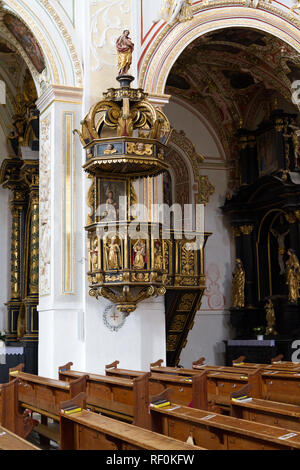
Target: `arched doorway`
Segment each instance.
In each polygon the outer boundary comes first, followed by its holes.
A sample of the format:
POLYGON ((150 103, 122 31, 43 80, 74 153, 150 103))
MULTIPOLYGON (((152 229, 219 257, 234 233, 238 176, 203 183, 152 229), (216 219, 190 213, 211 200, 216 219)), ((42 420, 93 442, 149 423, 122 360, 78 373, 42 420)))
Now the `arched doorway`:
MULTIPOLYGON (((170 104, 165 107, 165 111, 178 129, 182 129, 204 157, 203 169, 216 189, 213 200, 206 208, 206 230, 213 233, 206 247, 206 275, 210 280, 210 267, 218 270, 213 291, 226 300, 222 307, 213 307, 208 289, 187 346, 182 356, 182 364, 193 361, 196 341, 201 345, 196 355, 203 355, 203 346, 209 353, 210 361, 221 362, 216 351, 220 342, 231 336, 232 332, 229 321, 229 310, 231 306, 231 281, 236 253, 228 220, 219 211, 225 200, 229 201, 239 189, 250 184, 257 178, 266 174, 263 167, 264 163, 262 153, 255 165, 246 166, 246 160, 250 161, 253 144, 249 142, 249 153, 244 157, 240 155, 244 144, 240 138, 242 128, 248 129, 250 134, 260 128, 278 108, 290 116, 296 126, 298 109, 292 101, 292 84, 300 75, 300 34, 287 18, 282 18, 279 23, 270 12, 232 6, 228 16, 228 7, 196 12, 193 20, 164 30, 152 45, 141 64, 140 84, 155 95, 171 95, 170 104), (211 334, 208 342, 205 332, 209 330, 211 334)), ((250 264, 251 276, 247 280, 247 288, 256 281, 256 263, 254 257, 250 264)), ((273 246, 271 257, 275 278, 277 266, 276 250, 273 246)), ((245 238, 255 235, 247 234, 251 222, 244 221, 245 238)), ((262 137, 259 143, 263 149, 262 137)), ((270 238, 272 247, 275 242, 270 238)))

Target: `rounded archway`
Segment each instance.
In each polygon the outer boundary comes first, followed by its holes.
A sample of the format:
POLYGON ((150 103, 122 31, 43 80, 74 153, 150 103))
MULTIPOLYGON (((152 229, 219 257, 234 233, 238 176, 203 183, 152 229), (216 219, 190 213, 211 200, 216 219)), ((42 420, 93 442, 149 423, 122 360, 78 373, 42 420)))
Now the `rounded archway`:
POLYGON ((279 11, 274 12, 270 6, 264 5, 264 10, 244 7, 240 6, 230 5, 230 8, 222 6, 216 8, 213 6, 202 9, 195 13, 192 21, 173 26, 174 27, 166 26, 150 46, 141 63, 140 68, 139 83, 147 92, 158 95, 164 95, 167 79, 174 64, 184 50, 194 41, 198 38, 206 34, 233 27, 256 29, 272 35, 292 47, 300 54, 300 34, 293 18, 289 15, 283 14, 279 11))
POLYGON ((59 15, 60 6, 54 9, 47 0, 40 2, 36 2, 28 1, 18 2, 14 0, 5 0, 0 11, 0 34, 6 36, 11 43, 22 57, 30 71, 35 83, 39 96, 43 93, 48 84, 72 87, 82 87, 83 83, 83 75, 79 55, 77 51, 72 37, 61 19, 59 15), (32 57, 39 48, 44 58, 46 67, 42 71, 36 64, 32 57), (10 15, 15 17, 15 22, 12 21, 9 29, 4 20, 5 15, 10 15), (24 31, 20 30, 20 24, 24 25, 24 31))

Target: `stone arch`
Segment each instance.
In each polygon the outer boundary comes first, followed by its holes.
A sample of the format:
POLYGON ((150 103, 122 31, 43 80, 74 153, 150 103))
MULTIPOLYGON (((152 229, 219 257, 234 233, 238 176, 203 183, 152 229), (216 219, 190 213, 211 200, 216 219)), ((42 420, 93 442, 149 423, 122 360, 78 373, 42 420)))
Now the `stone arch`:
POLYGON ((212 6, 206 4, 201 6, 195 12, 193 20, 171 26, 166 26, 154 41, 145 55, 140 67, 139 84, 149 93, 157 95, 163 95, 165 90, 166 82, 172 67, 185 48, 197 38, 207 33, 214 31, 232 27, 243 27, 247 28, 258 29, 277 37, 295 49, 300 55, 300 33, 297 25, 298 21, 292 15, 283 13, 281 10, 263 2, 263 9, 257 8, 249 8, 241 5, 227 4, 224 7, 224 2, 220 2, 216 9, 216 4, 212 6))
POLYGON ((47 74, 43 73, 39 74, 32 64, 23 48, 9 31, 5 29, 5 33, 25 61, 34 79, 38 91, 39 97, 41 95, 48 84, 72 87, 82 87, 83 81, 82 69, 78 54, 73 43, 71 36, 56 11, 47 0, 35 1, 24 0, 20 2, 15 0, 5 0, 4 5, 8 7, 7 11, 15 15, 22 20, 31 31, 40 45, 46 62, 47 74))

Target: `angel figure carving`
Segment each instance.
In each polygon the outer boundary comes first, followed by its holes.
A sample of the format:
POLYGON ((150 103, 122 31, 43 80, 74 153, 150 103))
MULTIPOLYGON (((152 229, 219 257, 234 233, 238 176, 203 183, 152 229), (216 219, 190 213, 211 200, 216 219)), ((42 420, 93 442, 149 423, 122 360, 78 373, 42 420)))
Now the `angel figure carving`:
POLYGON ((236 266, 235 271, 233 275, 232 290, 232 304, 233 308, 243 308, 245 305, 245 273, 241 259, 237 259, 236 262, 236 266))
POLYGON ((129 30, 125 30, 121 36, 117 40, 116 45, 118 56, 118 63, 119 75, 125 75, 128 73, 132 63, 132 54, 134 50, 134 45, 129 36, 130 34, 129 30))
POLYGON ((160 14, 160 18, 166 21, 171 25, 177 22, 175 21, 184 22, 190 20, 193 18, 192 4, 192 0, 163 0, 163 5, 160 14))

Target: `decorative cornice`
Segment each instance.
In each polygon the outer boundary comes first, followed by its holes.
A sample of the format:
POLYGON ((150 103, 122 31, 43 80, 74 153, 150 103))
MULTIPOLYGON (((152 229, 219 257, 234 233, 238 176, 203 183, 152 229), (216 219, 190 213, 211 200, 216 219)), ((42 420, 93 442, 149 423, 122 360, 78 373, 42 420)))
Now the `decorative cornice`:
POLYGON ((54 85, 50 85, 43 94, 38 100, 36 104, 42 114, 47 108, 50 105, 54 102, 62 102, 74 104, 82 104, 83 89, 81 88, 62 86, 54 85))

